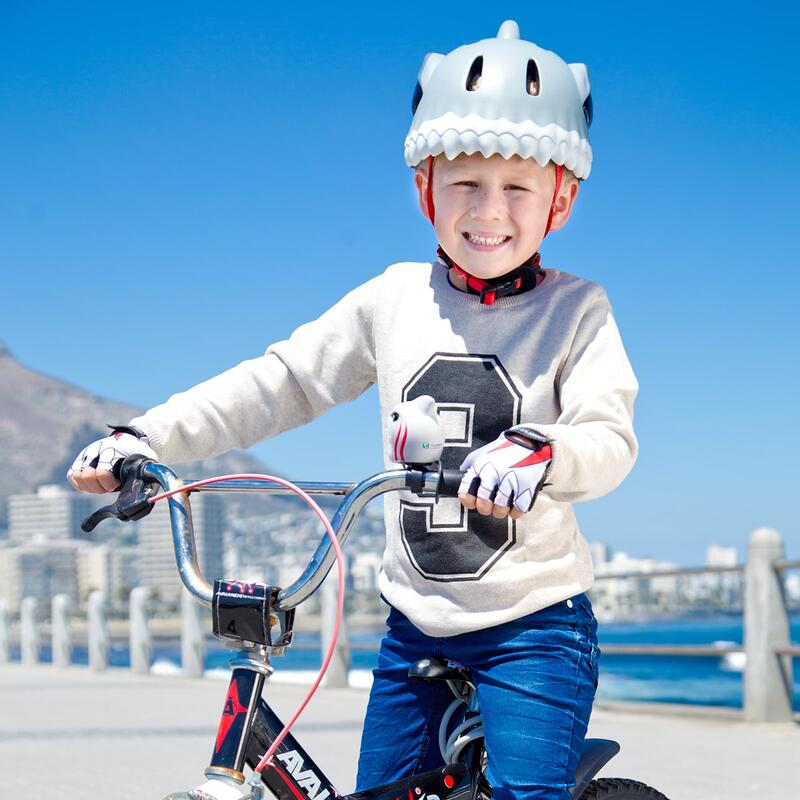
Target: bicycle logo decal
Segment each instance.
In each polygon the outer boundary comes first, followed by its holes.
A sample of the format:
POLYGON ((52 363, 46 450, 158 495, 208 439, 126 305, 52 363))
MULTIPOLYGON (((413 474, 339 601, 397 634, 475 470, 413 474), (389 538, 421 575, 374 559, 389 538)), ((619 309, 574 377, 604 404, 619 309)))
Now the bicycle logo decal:
POLYGON ((254 582, 233 580, 225 585, 225 591, 237 591, 241 594, 254 595, 254 582))
POLYGON ((327 789, 320 791, 321 787, 321 779, 310 769, 304 769, 304 762, 299 753, 295 749, 290 751, 276 754, 276 758, 283 762, 286 767, 288 772, 292 775, 298 786, 305 790, 310 800, 324 800, 331 794, 327 789))
POLYGON ((215 745, 215 752, 219 752, 221 747, 224 742, 231 727, 239 714, 247 712, 247 708, 240 703, 237 683, 235 680, 231 682, 225 702, 223 713, 221 718, 215 745))

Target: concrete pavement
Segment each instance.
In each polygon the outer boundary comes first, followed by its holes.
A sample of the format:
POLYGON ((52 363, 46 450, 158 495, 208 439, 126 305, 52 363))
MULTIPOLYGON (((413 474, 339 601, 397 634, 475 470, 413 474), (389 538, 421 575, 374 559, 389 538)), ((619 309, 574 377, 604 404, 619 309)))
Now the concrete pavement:
MULTIPOLYGON (((127 669, 93 673, 84 666, 58 670, 48 665, 32 667, 0 664, 0 795, 4 798, 55 797, 71 800, 158 800, 171 791, 198 786, 209 758, 227 685, 222 681, 132 675, 127 669)), ((617 739, 623 750, 600 774, 612 777, 632 777, 655 786, 672 800, 782 800, 800 797, 800 724, 756 725, 741 722, 736 712, 682 707, 622 704, 596 704, 590 728, 591 736, 617 739)), ((366 690, 320 690, 294 729, 301 742, 343 793, 353 789, 359 734, 367 697, 366 690)), ((285 719, 295 709, 305 689, 273 683, 266 687, 271 704, 285 719)))

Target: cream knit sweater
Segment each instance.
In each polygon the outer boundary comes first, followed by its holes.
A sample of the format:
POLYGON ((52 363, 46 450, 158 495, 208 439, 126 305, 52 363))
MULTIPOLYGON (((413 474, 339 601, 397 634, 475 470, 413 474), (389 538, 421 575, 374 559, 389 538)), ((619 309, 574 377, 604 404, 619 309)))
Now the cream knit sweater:
MULTIPOLYGON (((524 422, 550 439, 554 455, 547 482, 532 510, 518 521, 498 520, 466 511, 456 499, 422 500, 412 495, 390 494, 385 499, 387 543, 379 584, 383 595, 428 635, 447 636, 491 626, 528 614, 591 587, 592 561, 572 510, 572 502, 598 497, 615 488, 632 467, 638 447, 632 428, 632 406, 638 388, 604 291, 597 285, 560 271, 546 270, 538 288, 482 306, 477 296, 454 289, 439 263, 400 263, 351 292, 318 319, 298 328, 289 339, 270 346, 262 357, 249 360, 171 399, 130 422, 147 433, 152 447, 165 463, 204 457, 236 447, 242 448, 314 419, 335 404, 350 401, 377 381, 383 419, 395 403, 427 393, 435 398, 447 434, 443 466, 455 469, 470 451, 494 439, 503 429, 524 422)), ((391 465, 389 440, 384 429, 384 456, 391 465)))

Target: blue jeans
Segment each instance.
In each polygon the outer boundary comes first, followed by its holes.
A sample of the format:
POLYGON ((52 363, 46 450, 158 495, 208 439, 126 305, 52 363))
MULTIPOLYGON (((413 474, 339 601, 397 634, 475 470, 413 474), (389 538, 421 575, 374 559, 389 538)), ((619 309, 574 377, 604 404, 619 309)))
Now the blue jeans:
POLYGON ((388 631, 381 645, 362 736, 357 785, 358 792, 443 765, 438 745, 439 721, 453 697, 445 682, 408 679, 408 668, 414 661, 431 656, 452 659, 471 669, 481 709, 488 761, 487 776, 493 788, 493 800, 542 798, 564 800, 569 797, 595 694, 599 651, 596 634, 597 624, 588 598, 582 594, 516 620, 483 630, 444 638, 428 637, 417 629, 405 616, 392 607, 387 621, 388 631))

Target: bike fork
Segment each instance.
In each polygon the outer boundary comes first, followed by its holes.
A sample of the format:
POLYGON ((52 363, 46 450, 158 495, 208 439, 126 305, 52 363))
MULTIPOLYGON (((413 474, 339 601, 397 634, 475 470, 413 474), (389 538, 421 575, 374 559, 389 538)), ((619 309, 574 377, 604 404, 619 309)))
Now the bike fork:
POLYGON ((259 706, 264 682, 272 671, 267 650, 262 647, 244 648, 231 662, 232 673, 220 721, 210 764, 205 771, 206 782, 192 791, 169 794, 164 800, 243 800, 263 797, 260 778, 252 787, 245 787, 244 767, 247 756, 248 741, 259 706))
POLYGON ((254 652, 245 649, 231 661, 232 673, 220 721, 210 764, 205 771, 206 777, 225 777, 241 785, 245 782, 244 768, 247 751, 247 745, 256 712, 258 708, 265 680, 273 671, 268 662, 268 657, 261 647, 254 652))

